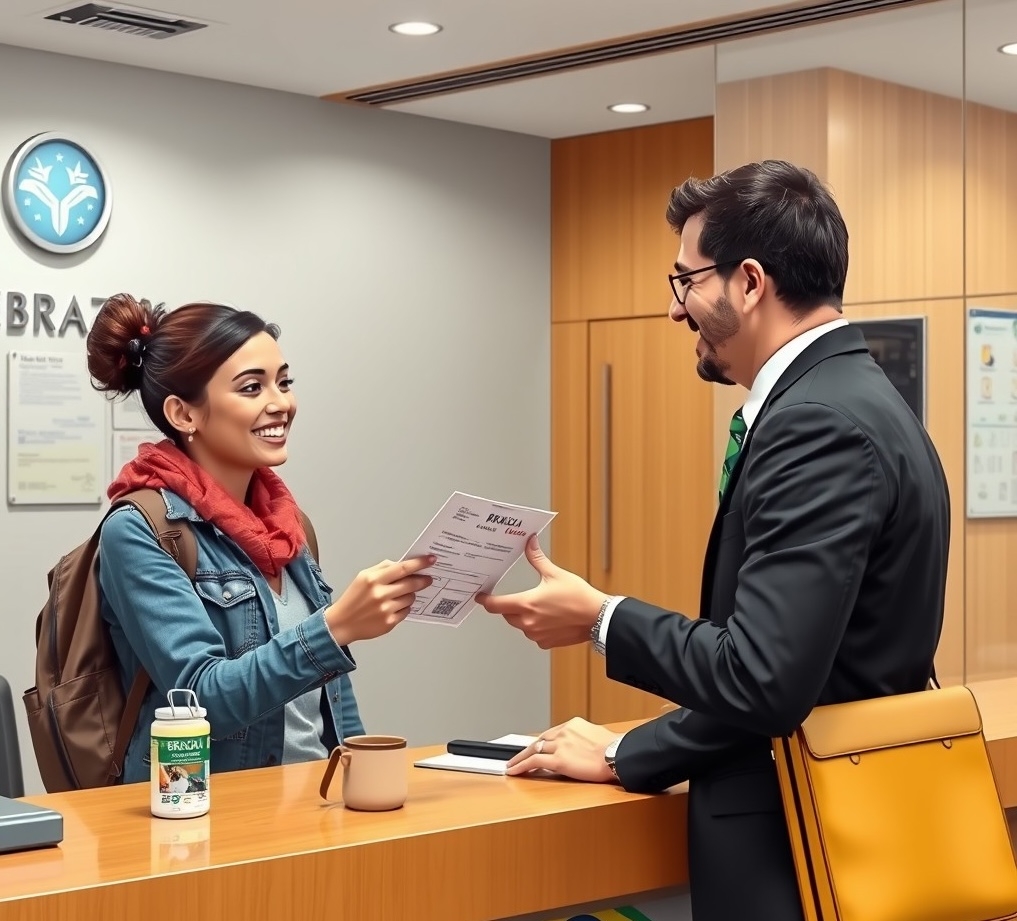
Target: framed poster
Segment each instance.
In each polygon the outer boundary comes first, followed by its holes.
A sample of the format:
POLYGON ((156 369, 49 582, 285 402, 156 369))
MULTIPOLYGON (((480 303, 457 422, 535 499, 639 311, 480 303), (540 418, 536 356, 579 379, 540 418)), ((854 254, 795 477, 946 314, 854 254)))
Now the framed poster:
POLYGON ((967 314, 965 358, 966 404, 966 497, 967 515, 972 518, 1017 517, 1017 311, 969 308, 967 314))

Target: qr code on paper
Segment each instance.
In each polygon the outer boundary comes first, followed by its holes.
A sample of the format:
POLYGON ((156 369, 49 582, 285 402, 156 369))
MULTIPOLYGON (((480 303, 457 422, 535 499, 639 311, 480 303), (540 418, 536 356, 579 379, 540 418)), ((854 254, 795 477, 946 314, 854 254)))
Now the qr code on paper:
POLYGON ((445 619, 450 619, 454 617, 456 611, 461 604, 461 601, 449 598, 443 598, 438 601, 431 610, 431 616, 436 618, 445 619))

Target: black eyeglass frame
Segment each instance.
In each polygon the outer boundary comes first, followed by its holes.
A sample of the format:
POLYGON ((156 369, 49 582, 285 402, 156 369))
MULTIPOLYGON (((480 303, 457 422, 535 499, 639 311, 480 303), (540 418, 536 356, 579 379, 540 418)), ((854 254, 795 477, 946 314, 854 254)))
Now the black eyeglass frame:
MULTIPOLYGON (((694 275, 732 265, 738 265, 745 259, 736 259, 714 264, 693 270, 689 270, 667 275, 674 297, 678 304, 684 306, 692 283, 689 279, 694 275), (679 288, 684 289, 680 294, 679 288), (677 286, 676 281, 680 282, 677 286)), ((678 268, 677 262, 673 267, 678 268)))

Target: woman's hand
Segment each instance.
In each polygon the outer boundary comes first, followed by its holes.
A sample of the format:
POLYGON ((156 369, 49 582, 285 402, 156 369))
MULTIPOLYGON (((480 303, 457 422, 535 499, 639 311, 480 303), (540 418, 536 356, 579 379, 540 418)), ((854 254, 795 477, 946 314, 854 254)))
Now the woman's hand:
POLYGON ((326 622, 336 642, 343 646, 358 640, 370 639, 388 633, 406 617, 415 599, 415 594, 431 584, 431 577, 417 574, 435 563, 435 556, 426 556, 395 562, 386 560, 360 572, 338 600, 325 611, 326 622))

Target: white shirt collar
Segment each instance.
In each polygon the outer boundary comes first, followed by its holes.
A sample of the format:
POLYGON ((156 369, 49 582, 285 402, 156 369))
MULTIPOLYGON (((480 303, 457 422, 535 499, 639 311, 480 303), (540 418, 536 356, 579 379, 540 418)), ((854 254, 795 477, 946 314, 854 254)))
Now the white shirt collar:
POLYGON ((833 330, 848 325, 846 320, 841 318, 827 322, 802 333, 785 344, 770 357, 756 375, 748 396, 742 408, 742 413, 747 429, 751 428, 771 391, 783 374, 800 354, 820 337, 833 330))

